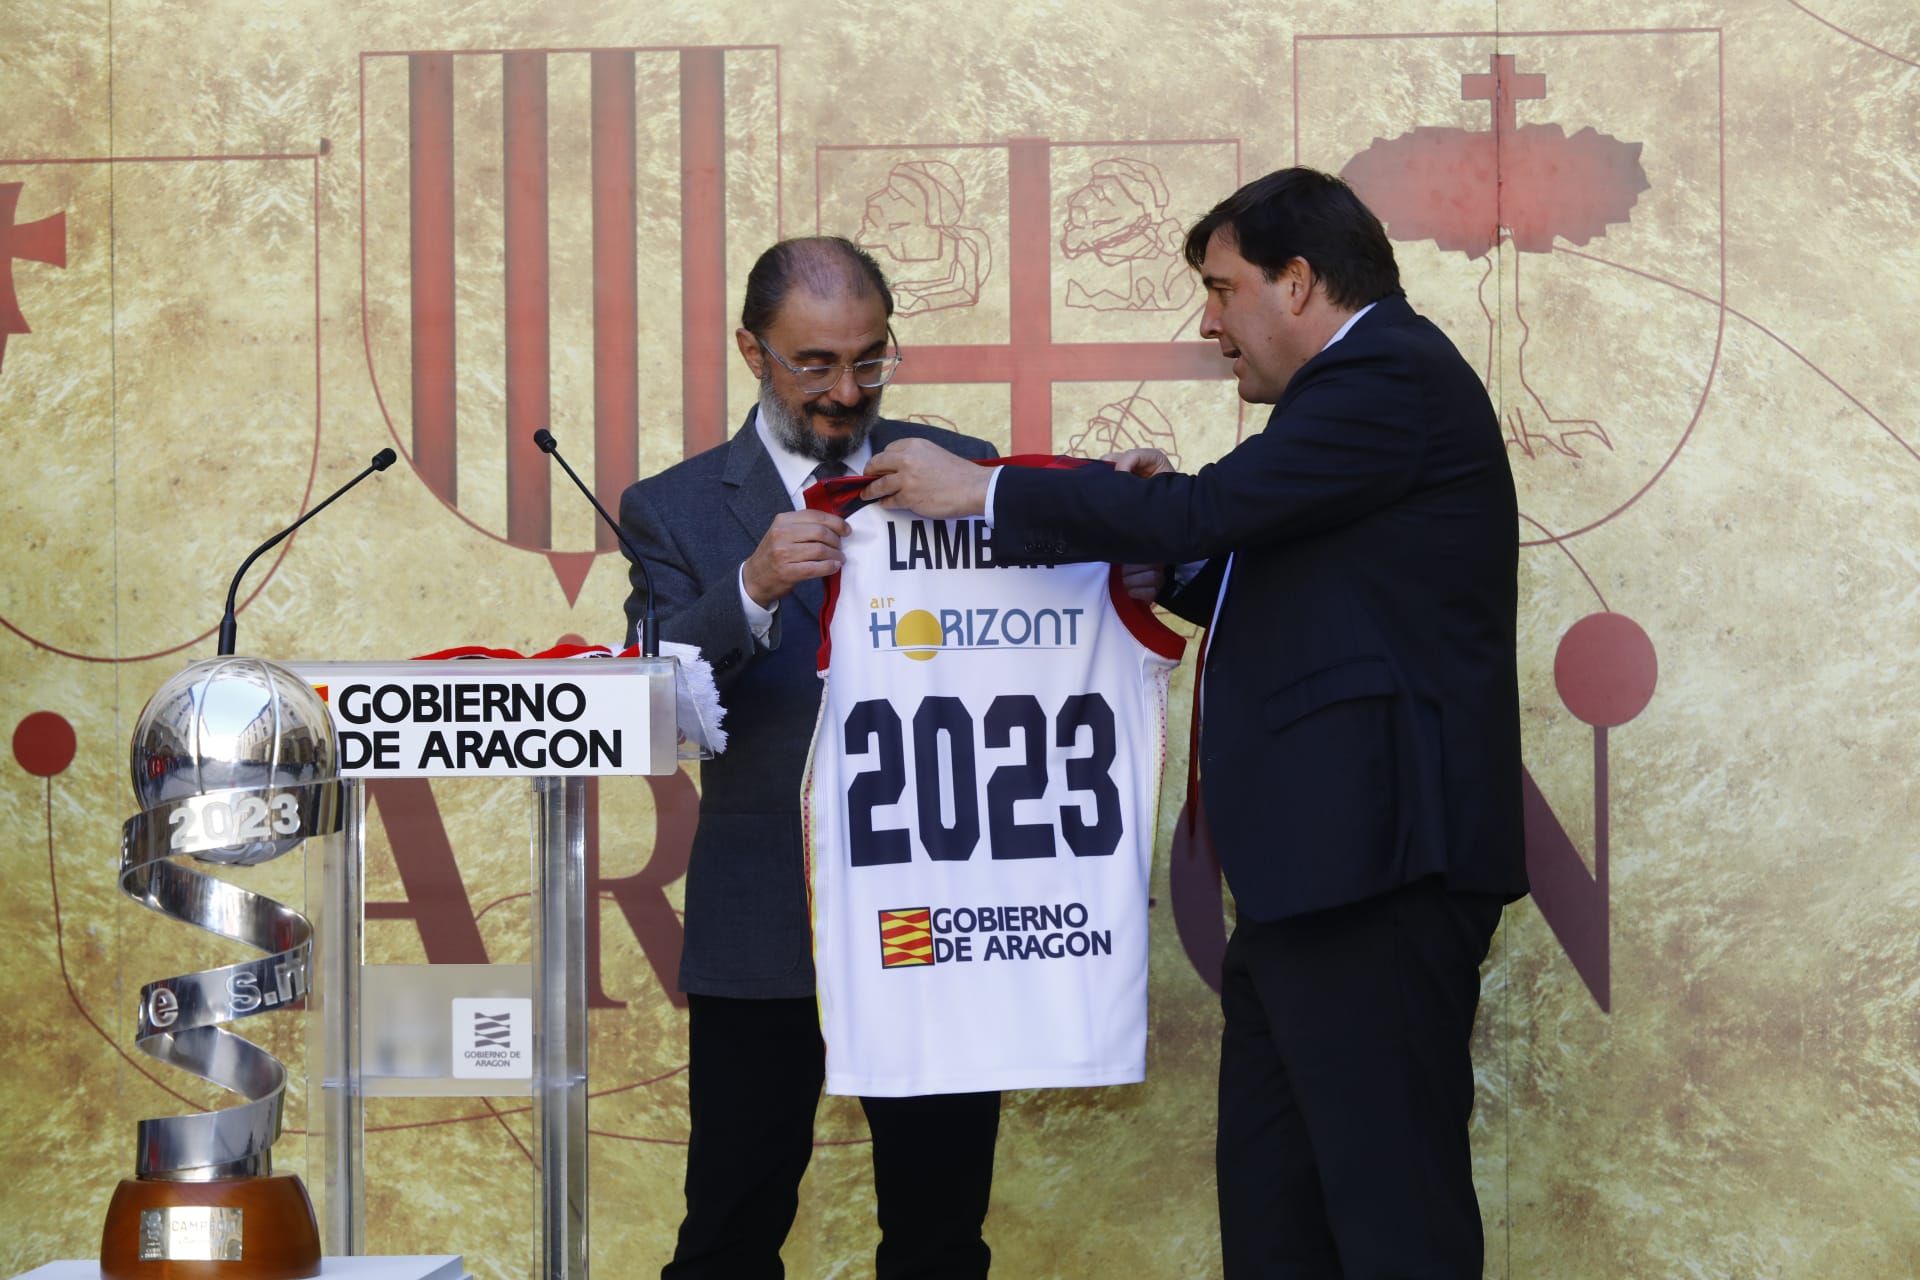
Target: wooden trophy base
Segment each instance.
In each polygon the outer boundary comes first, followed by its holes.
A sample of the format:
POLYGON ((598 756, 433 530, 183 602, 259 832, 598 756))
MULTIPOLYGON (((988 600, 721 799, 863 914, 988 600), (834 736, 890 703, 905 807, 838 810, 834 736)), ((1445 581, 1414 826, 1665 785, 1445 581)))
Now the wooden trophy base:
POLYGON ((121 1180, 109 1206, 102 1241, 100 1269, 103 1280, 298 1280, 319 1275, 321 1254, 316 1221, 307 1191, 297 1175, 278 1175, 198 1182, 132 1178, 121 1180))

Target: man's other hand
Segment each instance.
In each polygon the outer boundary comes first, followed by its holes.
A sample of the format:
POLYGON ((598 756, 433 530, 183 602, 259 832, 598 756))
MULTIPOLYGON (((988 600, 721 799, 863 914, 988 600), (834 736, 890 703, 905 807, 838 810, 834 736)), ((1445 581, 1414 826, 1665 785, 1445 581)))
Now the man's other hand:
MULTIPOLYGON (((1174 471, 1171 461, 1163 451, 1152 448, 1139 448, 1109 453, 1103 459, 1117 470, 1145 478, 1174 471)), ((1167 584, 1169 575, 1166 565, 1121 565, 1122 585, 1131 598, 1144 603, 1153 603, 1167 584)))
POLYGON ((1164 565, 1121 565, 1121 578, 1123 587, 1131 598, 1144 603, 1153 603, 1166 584, 1168 573, 1164 565))
POLYGON ((1165 453, 1155 448, 1140 448, 1109 453, 1102 460, 1111 464, 1117 470, 1145 478, 1174 471, 1173 466, 1165 453))
POLYGON ((984 515, 990 471, 923 439, 911 438, 897 441, 871 458, 865 472, 872 480, 862 495, 890 509, 907 509, 925 517, 941 519, 984 515))
POLYGON ((743 583, 749 597, 762 608, 771 609, 776 602, 788 595, 799 582, 837 573, 845 560, 839 543, 850 532, 847 522, 831 513, 808 509, 777 513, 768 531, 743 567, 743 583))

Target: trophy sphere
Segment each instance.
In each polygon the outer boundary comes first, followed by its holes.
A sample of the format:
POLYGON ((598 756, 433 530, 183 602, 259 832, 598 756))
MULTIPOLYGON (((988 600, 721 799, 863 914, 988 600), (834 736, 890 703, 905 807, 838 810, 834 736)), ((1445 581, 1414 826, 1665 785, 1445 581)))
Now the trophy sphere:
MULTIPOLYGON (((144 707, 132 737, 130 765, 134 790, 141 808, 236 788, 290 788, 335 778, 335 742, 329 710, 315 689, 285 668, 255 657, 224 657, 194 663, 165 683, 144 707)), ((207 861, 247 866, 280 856, 301 843, 298 835, 267 834, 263 838, 236 826, 236 842, 226 848, 196 855, 207 861)))

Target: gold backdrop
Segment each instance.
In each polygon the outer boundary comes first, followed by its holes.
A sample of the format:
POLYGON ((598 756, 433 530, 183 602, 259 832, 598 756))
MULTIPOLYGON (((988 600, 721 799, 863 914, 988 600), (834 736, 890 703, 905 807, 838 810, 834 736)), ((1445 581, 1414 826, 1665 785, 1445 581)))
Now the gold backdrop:
MULTIPOLYGON (((393 443, 407 459, 257 565, 242 595, 241 651, 289 659, 402 657, 468 641, 533 651, 566 636, 618 640, 624 577, 582 502, 515 443, 546 422, 604 495, 732 431, 752 392, 726 341, 750 260, 777 235, 831 231, 863 238, 898 282, 908 365, 887 406, 1027 450, 1160 443, 1191 469, 1261 424, 1193 354, 1198 299, 1176 256, 1178 231, 1239 181, 1294 161, 1347 172, 1390 224, 1411 296, 1485 373, 1506 427, 1524 515, 1520 652, 1535 898, 1510 910, 1485 968, 1474 1145, 1492 1276, 1894 1276, 1920 1270, 1920 873, 1911 732, 1920 704, 1905 664, 1920 638, 1920 392, 1915 391, 1920 24, 1910 0, 1714 3, 877 4, 343 3, 333 0, 11 0, 0 13, 0 730, 6 1067, 0 1271, 94 1252, 109 1190, 131 1170, 134 1119, 217 1099, 130 1051, 138 985, 234 956, 121 900, 113 882, 130 730, 148 693, 211 650, 224 580, 246 551, 393 443)), ((1210 1152, 1217 1010, 1203 976, 1222 928, 1202 859, 1174 842, 1191 680, 1180 678, 1157 857, 1149 1082, 1010 1098, 987 1234, 1008 1277, 1203 1277, 1219 1270, 1210 1152)), ((646 1275, 671 1249, 686 1137, 684 1014, 669 995, 692 781, 597 787, 600 919, 593 1035, 593 1256, 602 1275, 646 1275)), ((464 1253, 480 1277, 525 1275, 533 1187, 524 1101, 370 1103, 371 1250, 464 1253)), ((371 960, 525 958, 521 793, 383 794, 370 866, 371 960)), ((787 1260, 797 1276, 863 1274, 875 1240, 865 1128, 856 1104, 828 1099, 787 1260)), ((297 1017, 249 1024, 300 1068, 297 1017)), ((304 1099, 294 1101, 281 1166, 306 1168, 304 1099)), ((263 877, 299 899, 297 867, 263 877)))

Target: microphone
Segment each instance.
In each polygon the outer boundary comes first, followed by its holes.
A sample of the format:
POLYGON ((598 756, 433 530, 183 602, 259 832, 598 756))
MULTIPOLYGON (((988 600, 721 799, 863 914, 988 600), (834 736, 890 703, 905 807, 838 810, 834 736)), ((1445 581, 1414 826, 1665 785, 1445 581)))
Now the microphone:
POLYGON ((592 505, 601 518, 613 531, 628 556, 641 571, 646 593, 644 611, 640 625, 640 647, 642 657, 659 657, 660 636, 655 613, 653 584, 646 563, 621 526, 606 510, 558 451, 556 441, 549 429, 541 428, 533 432, 532 439, 541 451, 553 457, 592 505))
POLYGON ((242 563, 233 577, 227 594, 224 613, 219 625, 217 656, 233 655, 236 633, 236 597, 238 588, 246 571, 259 556, 285 539, 306 522, 372 473, 385 470, 397 460, 397 453, 391 448, 384 448, 372 457, 369 465, 327 498, 307 512, 292 524, 255 549, 242 563))

